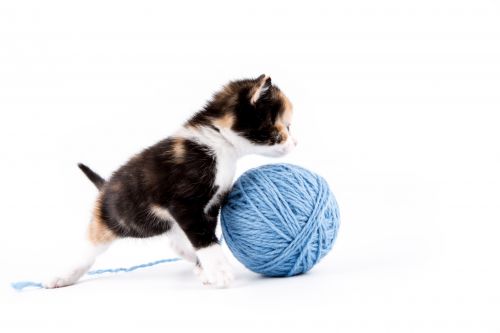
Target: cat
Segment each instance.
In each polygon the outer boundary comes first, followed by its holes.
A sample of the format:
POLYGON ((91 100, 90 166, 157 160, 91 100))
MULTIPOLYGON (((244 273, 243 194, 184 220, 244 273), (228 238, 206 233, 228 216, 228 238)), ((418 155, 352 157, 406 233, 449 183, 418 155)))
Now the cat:
POLYGON ((194 264, 194 270, 204 284, 219 287, 228 287, 235 277, 224 255, 215 233, 220 208, 232 184, 238 158, 248 154, 258 154, 274 157, 282 156, 290 152, 297 143, 290 130, 292 118, 292 104, 280 89, 264 74, 255 79, 246 79, 229 82, 198 112, 175 133, 138 154, 112 174, 109 180, 105 180, 85 165, 79 164, 80 168, 99 190, 88 231, 85 255, 74 263, 71 269, 44 282, 44 288, 57 288, 73 284, 90 269, 99 254, 103 253, 115 240, 127 237, 143 238, 166 234, 174 251, 180 256, 194 264))

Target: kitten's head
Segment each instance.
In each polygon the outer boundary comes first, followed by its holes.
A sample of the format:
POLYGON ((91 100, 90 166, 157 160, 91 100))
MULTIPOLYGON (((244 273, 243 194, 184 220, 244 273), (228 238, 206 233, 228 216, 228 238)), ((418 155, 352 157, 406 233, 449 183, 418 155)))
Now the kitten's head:
POLYGON ((272 84, 271 78, 265 75, 261 75, 256 79, 248 79, 229 82, 220 92, 215 94, 213 100, 207 104, 204 110, 191 119, 189 125, 208 125, 216 127, 225 137, 243 153, 255 153, 273 157, 282 156, 290 152, 296 146, 296 140, 291 136, 292 106, 289 100, 278 87, 272 84))

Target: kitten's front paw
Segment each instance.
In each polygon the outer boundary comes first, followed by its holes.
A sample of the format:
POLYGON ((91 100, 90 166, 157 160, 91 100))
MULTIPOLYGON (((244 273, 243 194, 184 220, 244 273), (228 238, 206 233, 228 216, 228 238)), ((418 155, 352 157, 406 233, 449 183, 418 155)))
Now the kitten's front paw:
POLYGON ((212 267, 207 269, 199 267, 198 266, 195 272, 198 276, 203 284, 208 286, 212 286, 220 288, 226 288, 230 286, 234 279, 234 276, 231 269, 228 265, 217 265, 219 266, 212 267))
POLYGON ((230 266, 223 254, 220 245, 213 245, 213 246, 197 251, 200 267, 198 264, 195 268, 195 272, 198 276, 204 285, 214 286, 220 288, 228 288, 234 279, 234 275, 230 266))

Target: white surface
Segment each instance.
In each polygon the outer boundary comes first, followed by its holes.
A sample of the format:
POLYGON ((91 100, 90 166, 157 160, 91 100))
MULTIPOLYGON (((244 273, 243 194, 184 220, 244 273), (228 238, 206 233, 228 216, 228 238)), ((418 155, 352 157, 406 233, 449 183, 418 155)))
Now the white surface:
MULTIPOLYGON (((500 11, 498 1, 312 1, 293 3, 217 1, 97 1, 3 1, 0 5, 0 197, 2 216, 0 239, 0 332, 73 332, 104 331, 123 332, 145 328, 149 332, 194 328, 212 331, 296 330, 339 332, 432 332, 457 331, 498 332, 500 328, 499 254, 500 150, 499 118, 500 96, 500 11), (39 279, 70 257, 85 228, 96 191, 75 165, 83 161, 106 177, 135 152, 171 133, 228 79, 253 76, 268 72, 293 101, 296 113, 293 128, 300 142, 295 153, 278 160, 251 156, 239 162, 237 174, 258 164, 282 161, 293 162, 317 171, 329 181, 341 207, 342 223, 335 249, 307 275, 288 279, 262 279, 235 263, 237 280, 233 289, 212 290, 202 287, 187 263, 172 263, 132 273, 89 280, 64 289, 12 292, 7 282, 23 279, 39 279)), ((172 256, 163 238, 147 241, 121 241, 99 259, 96 268, 126 266, 172 256)))

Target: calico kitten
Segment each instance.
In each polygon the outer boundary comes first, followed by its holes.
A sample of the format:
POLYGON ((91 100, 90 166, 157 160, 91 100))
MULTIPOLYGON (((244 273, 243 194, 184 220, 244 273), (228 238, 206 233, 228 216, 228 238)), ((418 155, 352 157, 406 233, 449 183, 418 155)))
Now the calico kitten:
POLYGON ((268 156, 282 156, 291 151, 297 143, 290 133, 292 113, 291 103, 278 87, 272 84, 270 77, 262 75, 255 79, 248 79, 230 82, 200 111, 171 136, 141 152, 116 171, 109 180, 105 180, 85 165, 79 164, 80 168, 99 190, 88 232, 88 246, 84 257, 65 273, 54 277, 43 283, 46 288, 62 287, 75 283, 93 264, 97 256, 106 250, 114 240, 126 237, 144 238, 166 233, 174 251, 183 258, 195 264, 195 271, 203 283, 220 287, 227 287, 234 278, 219 243, 215 232, 220 207, 232 184, 238 158, 244 155, 256 153, 268 156))

